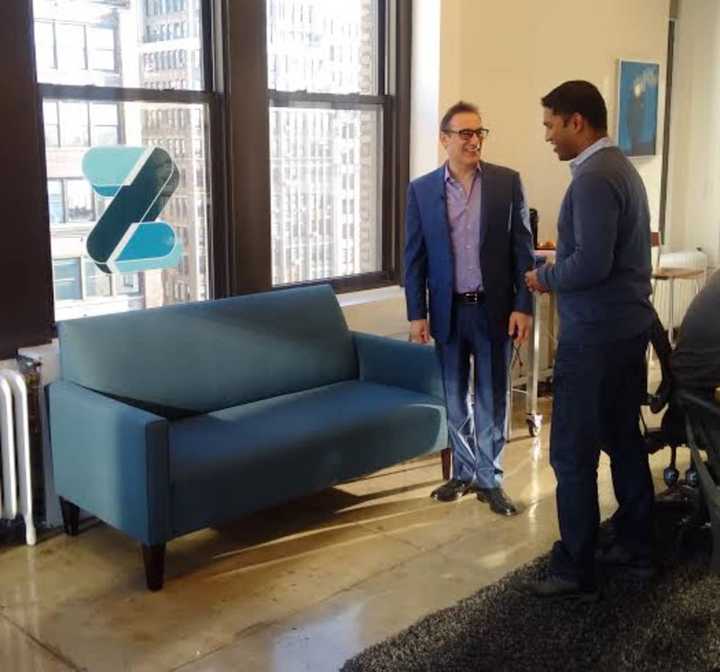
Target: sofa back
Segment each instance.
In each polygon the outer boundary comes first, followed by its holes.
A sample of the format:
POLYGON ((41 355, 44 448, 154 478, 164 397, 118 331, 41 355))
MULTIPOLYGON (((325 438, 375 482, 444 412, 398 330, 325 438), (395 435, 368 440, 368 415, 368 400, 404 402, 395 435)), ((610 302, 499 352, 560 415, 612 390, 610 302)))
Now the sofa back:
POLYGON ((58 326, 62 378, 99 392, 116 397, 170 418, 175 418, 214 410, 333 383, 357 377, 357 362, 351 335, 331 286, 323 285, 270 292, 61 322, 58 326))

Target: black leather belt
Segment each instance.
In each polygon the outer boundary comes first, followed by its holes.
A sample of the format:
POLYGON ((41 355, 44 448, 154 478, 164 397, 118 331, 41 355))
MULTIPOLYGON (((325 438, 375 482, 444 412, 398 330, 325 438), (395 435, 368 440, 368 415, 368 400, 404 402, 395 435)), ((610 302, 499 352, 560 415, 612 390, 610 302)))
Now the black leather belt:
POLYGON ((454 293, 454 300, 459 303, 466 304, 476 304, 483 303, 485 299, 485 292, 477 292, 454 293))

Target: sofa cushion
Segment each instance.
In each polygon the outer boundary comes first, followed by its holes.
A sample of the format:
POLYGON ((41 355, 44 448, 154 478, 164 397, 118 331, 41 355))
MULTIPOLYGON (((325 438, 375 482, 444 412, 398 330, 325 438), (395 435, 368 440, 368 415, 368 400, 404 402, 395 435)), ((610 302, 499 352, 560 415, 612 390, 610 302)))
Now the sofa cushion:
POLYGON ((447 447, 447 430, 443 400, 408 390, 367 382, 349 381, 172 422, 169 431, 170 475, 172 496, 171 513, 173 532, 177 535, 231 518, 239 513, 256 510, 325 488, 338 482, 340 474, 346 480, 422 454, 447 447))
POLYGON ((61 322, 59 328, 62 378, 98 392, 110 395, 169 418, 183 417, 311 388, 357 377, 357 363, 352 339, 332 289, 327 284, 119 314, 61 322))

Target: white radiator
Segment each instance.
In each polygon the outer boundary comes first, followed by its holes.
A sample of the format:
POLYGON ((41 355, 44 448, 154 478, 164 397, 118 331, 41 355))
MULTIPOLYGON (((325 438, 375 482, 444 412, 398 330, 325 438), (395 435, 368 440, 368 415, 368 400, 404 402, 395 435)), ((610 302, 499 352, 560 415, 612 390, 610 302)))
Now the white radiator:
MULTIPOLYGON (((691 301, 704 284, 707 276, 708 258, 706 254, 699 250, 682 251, 665 253, 660 254, 659 268, 686 268, 702 270, 706 273, 697 280, 674 280, 673 309, 673 327, 679 326, 691 301)), ((666 281, 654 281, 653 303, 664 326, 668 329, 670 283, 666 281)))
POLYGON ((18 514, 23 516, 25 523, 27 544, 32 545, 36 544, 36 534, 33 519, 30 454, 28 399, 27 388, 24 378, 16 371, 8 369, 0 369, 0 449, 2 456, 1 470, 2 474, 0 490, 0 519, 14 520, 18 514))

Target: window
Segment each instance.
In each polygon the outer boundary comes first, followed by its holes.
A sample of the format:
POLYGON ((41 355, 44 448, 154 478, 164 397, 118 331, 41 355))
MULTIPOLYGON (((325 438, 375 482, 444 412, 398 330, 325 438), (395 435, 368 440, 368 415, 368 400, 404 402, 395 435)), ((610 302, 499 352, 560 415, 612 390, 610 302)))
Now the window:
POLYGON ((118 107, 115 103, 105 104, 101 104, 95 103, 90 106, 92 133, 92 143, 94 146, 101 145, 111 145, 118 144, 120 140, 119 133, 118 107))
POLYGON ((57 147, 59 144, 59 133, 58 110, 57 102, 43 102, 43 108, 45 141, 46 147, 57 147))
POLYGON ((92 189, 89 183, 84 178, 73 178, 64 180, 66 199, 66 216, 68 221, 73 222, 88 222, 93 220, 95 214, 92 189))
POLYGON ((67 71, 82 71, 87 70, 86 45, 86 37, 83 25, 59 22, 55 24, 57 40, 57 49, 60 62, 60 69, 67 71))
POLYGON ((141 293, 140 276, 138 273, 132 273, 130 274, 120 274, 117 278, 117 293, 127 295, 137 295, 141 293))
POLYGON ((50 222, 52 224, 58 224, 63 222, 65 218, 64 198, 63 194, 62 181, 58 179, 50 179, 48 182, 48 199, 50 222))
POLYGON ((79 300, 81 296, 80 267, 80 259, 53 259, 54 294, 56 302, 64 301, 79 300))
POLYGON ((83 260, 84 270, 84 277, 85 297, 89 298, 98 297, 106 297, 110 296, 112 292, 111 287, 111 276, 100 271, 97 266, 92 260, 86 258, 83 260))
POLYGON ((98 27, 87 27, 88 59, 91 68, 97 70, 101 70, 114 72, 116 70, 115 55, 115 32, 112 28, 98 27))
POLYGON ((61 145, 67 147, 87 147, 89 143, 88 114, 88 105, 83 102, 76 102, 64 101, 59 103, 59 116, 60 122, 59 127, 60 131, 61 145))
POLYGON ((385 37, 381 33, 381 3, 376 0, 356 0, 345 2, 267 0, 268 72, 270 92, 270 144, 272 207, 272 279, 275 286, 350 275, 360 276, 385 272, 391 264, 390 251, 384 244, 382 189, 385 133, 383 123, 389 102, 384 87, 384 64, 380 58, 385 37), (340 185, 357 196, 357 202, 344 198, 340 185))
POLYGON ((35 33, 37 60, 37 67, 42 70, 47 70, 56 69, 57 65, 55 43, 55 27, 52 22, 38 21, 35 27, 35 33))
MULTIPOLYGON (((169 18, 190 17, 186 14, 179 15, 171 5, 111 0, 33 0, 38 79, 42 83, 144 88, 156 88, 157 81, 154 77, 138 76, 140 72, 146 75, 158 71, 159 51, 155 45, 162 47, 166 64, 168 60, 168 49, 174 49, 180 59, 187 59, 189 52, 205 53, 200 25, 202 18, 200 13, 194 14, 190 26, 186 20, 168 22, 169 18)), ((202 68, 197 68, 190 77, 161 88, 178 88, 202 91, 206 89, 202 68)))
MULTIPOLYGON (((212 209, 208 168, 209 164, 208 141, 210 108, 214 103, 202 67, 188 73, 176 65, 187 62, 188 51, 206 54, 210 46, 202 43, 203 30, 192 32, 199 37, 188 38, 187 15, 177 15, 173 3, 121 2, 114 0, 33 0, 39 90, 42 97, 46 156, 48 209, 51 231, 56 319, 68 319, 82 315, 159 306, 172 296, 172 301, 202 300, 211 294, 207 264, 207 211, 212 209), (86 242, 96 227, 104 224, 103 215, 114 199, 97 194, 83 172, 86 152, 91 148, 117 146, 166 148, 180 176, 193 175, 193 181, 180 180, 157 218, 173 227, 176 245, 182 248, 178 261, 139 272, 124 272, 122 265, 109 275, 86 253, 86 242), (163 31, 163 42, 152 42, 148 36, 157 36, 159 27, 176 25, 174 32, 163 31), (183 127, 180 119, 193 119, 195 125, 183 127), (172 81, 159 70, 173 69, 172 81)), ((126 172, 131 179, 147 156, 141 156, 126 172)), ((203 17, 199 12, 191 18, 199 25, 203 17)), ((128 243, 120 235, 116 246, 128 243)))

